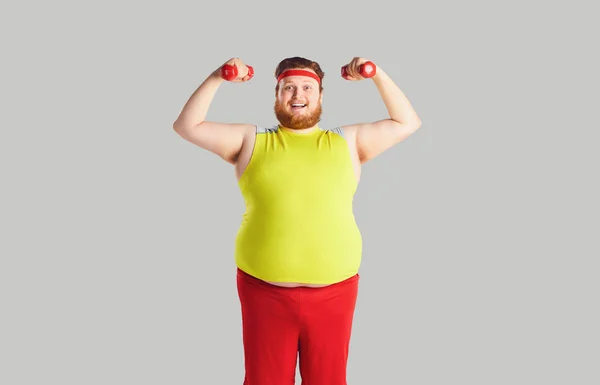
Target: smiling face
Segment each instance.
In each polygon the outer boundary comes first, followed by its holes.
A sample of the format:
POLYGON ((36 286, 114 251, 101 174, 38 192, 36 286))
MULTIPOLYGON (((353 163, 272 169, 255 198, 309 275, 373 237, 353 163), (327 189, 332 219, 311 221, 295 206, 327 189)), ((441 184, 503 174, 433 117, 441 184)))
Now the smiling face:
POLYGON ((319 83, 311 77, 299 75, 285 77, 279 81, 276 94, 275 109, 275 114, 279 121, 284 127, 297 130, 311 128, 315 126, 320 120, 322 112, 321 101, 322 103, 322 96, 319 83))

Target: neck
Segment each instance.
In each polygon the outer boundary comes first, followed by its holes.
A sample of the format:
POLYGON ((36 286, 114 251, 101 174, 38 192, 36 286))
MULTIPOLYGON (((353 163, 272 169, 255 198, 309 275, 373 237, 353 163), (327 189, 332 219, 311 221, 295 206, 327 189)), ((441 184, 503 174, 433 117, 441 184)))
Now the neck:
POLYGON ((300 129, 295 129, 287 127, 281 124, 278 126, 284 130, 296 133, 310 133, 312 132, 318 128, 318 125, 313 126, 308 128, 300 129))

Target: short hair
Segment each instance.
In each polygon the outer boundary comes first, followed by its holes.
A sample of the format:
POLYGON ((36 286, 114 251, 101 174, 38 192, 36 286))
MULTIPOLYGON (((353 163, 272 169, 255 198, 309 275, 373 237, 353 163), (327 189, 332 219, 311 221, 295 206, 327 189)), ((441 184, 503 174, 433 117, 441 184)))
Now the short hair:
MULTIPOLYGON (((317 62, 301 57, 292 57, 282 60, 277 66, 275 72, 275 78, 277 79, 281 73, 289 69, 307 68, 312 70, 316 73, 320 80, 319 85, 319 90, 322 91, 323 89, 322 82, 325 75, 320 66, 317 62)), ((276 88, 276 93, 279 88, 279 83, 277 83, 276 88)))

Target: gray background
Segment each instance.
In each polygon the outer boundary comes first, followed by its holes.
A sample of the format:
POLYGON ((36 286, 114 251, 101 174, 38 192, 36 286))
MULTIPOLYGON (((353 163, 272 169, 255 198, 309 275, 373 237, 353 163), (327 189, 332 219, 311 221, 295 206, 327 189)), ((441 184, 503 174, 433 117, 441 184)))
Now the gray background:
POLYGON ((235 56, 254 66, 257 75, 250 83, 221 85, 207 119, 273 125, 273 70, 282 58, 299 55, 319 61, 326 73, 322 128, 386 118, 385 108, 372 82, 349 83, 339 77, 339 68, 357 55, 374 61, 398 83, 422 118, 423 126, 412 137, 365 165, 354 208, 364 239, 362 277, 348 369, 349 384, 474 384, 600 384, 598 250, 598 95, 597 22, 591 8, 580 1, 550 4, 539 2, 380 2, 171 2, 2 2, 0 15, 1 65, 1 100, 0 385, 40 384, 242 384, 243 366, 239 304, 235 287, 233 243, 244 208, 231 165, 181 139, 170 127, 189 96, 213 69, 235 56))

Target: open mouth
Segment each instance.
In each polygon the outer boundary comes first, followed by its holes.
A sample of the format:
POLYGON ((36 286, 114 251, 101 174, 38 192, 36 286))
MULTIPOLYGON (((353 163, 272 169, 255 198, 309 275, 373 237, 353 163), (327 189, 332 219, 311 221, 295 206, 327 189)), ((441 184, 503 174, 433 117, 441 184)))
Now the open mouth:
POLYGON ((293 110, 298 110, 306 107, 306 104, 297 103, 293 103, 291 106, 293 110))

